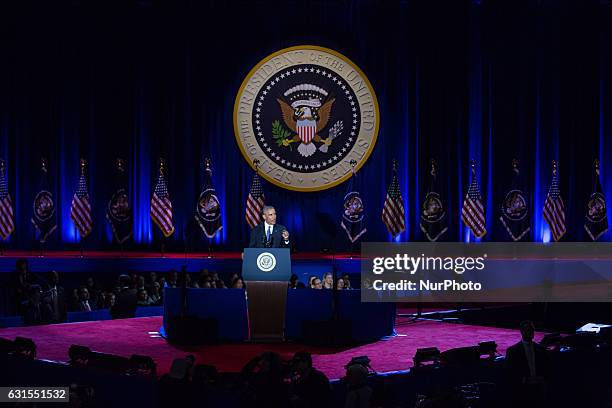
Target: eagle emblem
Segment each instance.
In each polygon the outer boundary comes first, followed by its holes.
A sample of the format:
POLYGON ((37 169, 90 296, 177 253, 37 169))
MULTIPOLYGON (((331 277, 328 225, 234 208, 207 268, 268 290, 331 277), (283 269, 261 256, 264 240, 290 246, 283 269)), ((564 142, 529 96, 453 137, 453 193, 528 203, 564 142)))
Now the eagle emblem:
POLYGON ((313 142, 322 142, 324 146, 329 146, 333 140, 333 136, 322 138, 318 132, 322 131, 326 128, 330 118, 331 110, 335 101, 335 97, 328 98, 328 92, 318 86, 310 84, 300 84, 284 92, 284 97, 293 100, 290 104, 283 99, 277 98, 282 114, 283 121, 290 131, 297 133, 291 138, 286 138, 283 144, 285 147, 291 143, 299 142, 298 151, 303 157, 308 157, 315 153, 317 149, 313 142))

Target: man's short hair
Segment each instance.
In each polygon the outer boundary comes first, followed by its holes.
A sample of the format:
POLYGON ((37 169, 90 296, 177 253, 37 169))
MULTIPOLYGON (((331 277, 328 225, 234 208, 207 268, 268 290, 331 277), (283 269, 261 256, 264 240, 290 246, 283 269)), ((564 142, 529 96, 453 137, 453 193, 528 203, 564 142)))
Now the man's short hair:
POLYGON ((305 351, 299 351, 294 354, 293 361, 294 363, 301 362, 305 362, 309 364, 310 365, 312 365, 312 357, 310 353, 305 351))
POLYGON ((267 213, 265 212, 269 210, 273 210, 276 209, 272 206, 265 205, 262 209, 262 214, 263 214, 267 213))

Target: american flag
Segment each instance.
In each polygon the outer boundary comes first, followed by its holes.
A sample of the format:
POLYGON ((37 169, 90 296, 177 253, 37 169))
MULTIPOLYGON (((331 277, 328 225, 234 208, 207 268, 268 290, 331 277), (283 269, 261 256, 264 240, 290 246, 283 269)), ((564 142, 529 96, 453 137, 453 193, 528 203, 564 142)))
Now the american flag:
POLYGON ((12 207, 12 201, 8 189, 5 173, 5 164, 3 160, 0 163, 0 235, 5 241, 15 229, 14 219, 14 215, 12 207))
POLYGON ((168 192, 167 184, 164 173, 163 163, 160 167, 158 180, 152 197, 151 203, 150 214, 153 221, 160 229, 163 234, 167 239, 175 230, 172 218, 172 204, 168 192))
POLYGON ((394 168, 393 177, 388 189, 382 212, 382 219, 390 234, 394 237, 406 230, 405 229, 405 217, 403 200, 400 189, 397 173, 394 168))
POLYGON ((485 223, 486 222, 485 213, 479 186, 476 177, 474 166, 472 163, 472 180, 465 198, 463 204, 461 216, 463 221, 477 238, 481 238, 487 233, 485 223))
POLYGON ((565 219, 565 213, 564 204, 560 192, 557 173, 557 167, 556 162, 553 162, 553 175, 552 182, 545 201, 543 209, 543 216, 550 228, 553 236, 554 241, 559 241, 566 232, 565 219))
POLYGON ((70 217, 79 231, 82 238, 86 238, 92 230, 93 225, 91 213, 91 207, 90 200, 87 188, 87 184, 85 176, 85 161, 81 161, 81 172, 77 188, 72 200, 70 212, 70 217))
POLYGON ((248 225, 253 228, 261 222, 261 216, 263 208, 265 204, 265 198, 260 180, 259 175, 255 172, 246 203, 245 218, 248 225))

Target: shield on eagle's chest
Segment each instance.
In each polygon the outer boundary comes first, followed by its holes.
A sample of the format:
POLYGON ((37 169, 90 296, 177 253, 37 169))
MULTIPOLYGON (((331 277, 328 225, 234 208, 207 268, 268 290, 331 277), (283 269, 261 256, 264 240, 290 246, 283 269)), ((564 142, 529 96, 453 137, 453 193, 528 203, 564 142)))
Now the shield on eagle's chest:
POLYGON ((296 128, 299 136, 303 143, 306 144, 310 143, 314 137, 316 133, 316 120, 306 119, 308 120, 298 120, 296 124, 296 128))

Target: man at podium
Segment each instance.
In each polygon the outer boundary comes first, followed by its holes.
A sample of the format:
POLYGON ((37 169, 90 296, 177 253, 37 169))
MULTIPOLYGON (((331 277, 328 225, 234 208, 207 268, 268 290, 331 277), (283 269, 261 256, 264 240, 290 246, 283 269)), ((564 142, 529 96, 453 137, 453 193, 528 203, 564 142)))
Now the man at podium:
POLYGON ((284 226, 276 223, 276 213, 274 207, 270 206, 264 206, 262 212, 263 219, 264 221, 258 225, 251 231, 249 247, 254 248, 289 248, 290 246, 289 233, 284 226))

